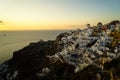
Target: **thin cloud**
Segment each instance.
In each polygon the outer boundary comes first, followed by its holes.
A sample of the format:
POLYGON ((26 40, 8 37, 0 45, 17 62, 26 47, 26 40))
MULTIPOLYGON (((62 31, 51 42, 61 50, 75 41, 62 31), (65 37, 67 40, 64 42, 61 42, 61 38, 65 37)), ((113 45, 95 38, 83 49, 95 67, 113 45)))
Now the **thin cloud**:
POLYGON ((81 25, 69 25, 69 27, 79 27, 81 25))
POLYGON ((85 25, 69 25, 69 28, 75 28, 84 29, 85 27, 85 25))

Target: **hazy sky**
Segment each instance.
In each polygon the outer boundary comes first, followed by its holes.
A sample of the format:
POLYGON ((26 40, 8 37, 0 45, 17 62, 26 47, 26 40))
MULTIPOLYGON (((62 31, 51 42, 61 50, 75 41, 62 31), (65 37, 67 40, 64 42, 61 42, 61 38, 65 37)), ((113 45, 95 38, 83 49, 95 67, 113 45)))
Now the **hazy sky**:
POLYGON ((85 24, 89 23, 92 25, 94 25, 101 21, 101 22, 106 23, 113 20, 120 20, 120 0, 0 0, 0 21, 2 21, 2 23, 0 23, 0 30, 32 30, 51 29, 71 29, 84 26, 85 24))

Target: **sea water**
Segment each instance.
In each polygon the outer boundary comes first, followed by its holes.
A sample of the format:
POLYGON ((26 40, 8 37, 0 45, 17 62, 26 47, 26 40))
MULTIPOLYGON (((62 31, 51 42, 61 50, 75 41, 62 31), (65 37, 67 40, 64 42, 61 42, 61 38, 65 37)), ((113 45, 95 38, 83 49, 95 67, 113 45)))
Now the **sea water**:
POLYGON ((38 31, 0 31, 0 63, 2 63, 7 60, 11 58, 12 58, 13 54, 13 52, 23 48, 24 47, 28 45, 29 45, 30 42, 37 42, 41 40, 41 39, 44 40, 55 40, 57 35, 58 35, 63 32, 65 32, 68 30, 42 30, 38 31))

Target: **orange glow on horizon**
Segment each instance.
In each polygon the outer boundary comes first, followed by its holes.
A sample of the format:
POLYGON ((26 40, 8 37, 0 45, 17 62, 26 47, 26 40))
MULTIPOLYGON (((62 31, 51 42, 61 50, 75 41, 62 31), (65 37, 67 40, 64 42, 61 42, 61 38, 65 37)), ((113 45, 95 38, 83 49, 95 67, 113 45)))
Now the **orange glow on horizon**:
MULTIPOLYGON (((47 22, 43 21, 45 22, 33 21, 27 21, 27 18, 26 21, 12 21, 6 20, 2 21, 5 23, 0 23, 0 31, 3 31, 12 30, 10 31, 15 30, 69 30, 78 29, 76 28, 82 29, 86 28, 86 24, 90 24, 91 26, 95 26, 99 21, 100 20, 94 21, 96 20, 92 20, 92 22, 90 21, 84 21, 86 20, 80 21, 68 21, 64 22, 60 21, 61 22, 55 21, 57 22, 53 22, 45 21, 47 22)), ((109 22, 113 20, 103 20, 102 24, 103 23, 104 24, 109 22)))
POLYGON ((71 23, 67 24, 69 23, 64 24, 66 23, 61 24, 59 23, 58 22, 53 24, 47 23, 43 22, 45 23, 41 23, 35 22, 37 23, 33 22, 9 22, 11 21, 7 22, 2 24, 0 24, 0 31, 16 30, 70 30, 79 28, 82 29, 85 27, 85 24, 80 25, 76 23, 77 24, 73 23, 74 24, 71 23))
POLYGON ((78 25, 74 26, 76 25, 0 25, 0 31, 4 31, 15 30, 71 30, 79 28, 81 29, 85 27, 83 27, 78 25))

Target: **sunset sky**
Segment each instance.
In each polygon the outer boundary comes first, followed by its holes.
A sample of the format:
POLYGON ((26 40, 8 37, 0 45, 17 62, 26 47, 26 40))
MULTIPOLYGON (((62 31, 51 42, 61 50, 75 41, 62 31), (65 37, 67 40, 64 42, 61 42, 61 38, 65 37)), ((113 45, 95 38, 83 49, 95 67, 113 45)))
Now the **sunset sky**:
POLYGON ((84 28, 85 25, 89 23, 92 25, 95 25, 99 22, 105 23, 109 22, 113 20, 120 20, 120 0, 0 0, 0 30, 44 30, 63 29, 69 29, 84 28))

